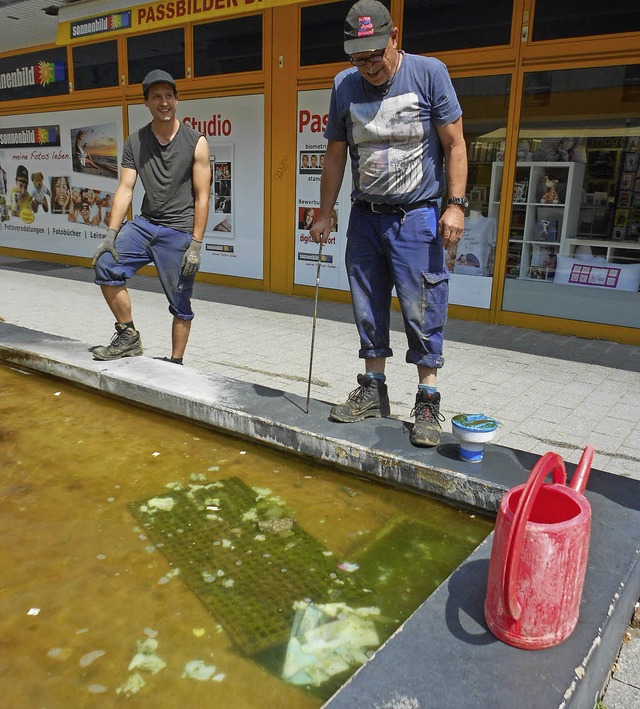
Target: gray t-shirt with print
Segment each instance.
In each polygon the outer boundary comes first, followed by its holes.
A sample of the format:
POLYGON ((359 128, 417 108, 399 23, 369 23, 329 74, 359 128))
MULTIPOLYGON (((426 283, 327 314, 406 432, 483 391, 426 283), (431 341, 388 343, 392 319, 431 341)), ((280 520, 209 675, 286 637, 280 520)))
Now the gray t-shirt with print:
POLYGON ((401 65, 389 85, 382 90, 373 86, 362 77, 356 67, 345 70, 335 77, 331 98, 327 127, 324 133, 325 139, 347 142, 351 159, 353 182, 352 198, 391 204, 403 204, 439 198, 445 189, 443 154, 437 128, 454 122, 463 114, 445 65, 438 59, 404 53, 401 65))

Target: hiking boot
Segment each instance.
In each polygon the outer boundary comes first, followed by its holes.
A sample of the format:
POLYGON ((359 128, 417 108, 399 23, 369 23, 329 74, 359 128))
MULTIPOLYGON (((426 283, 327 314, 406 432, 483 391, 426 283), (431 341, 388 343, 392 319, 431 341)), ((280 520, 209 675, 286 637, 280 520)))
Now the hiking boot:
POLYGON ((388 417, 390 413, 390 407, 386 383, 376 380, 369 374, 358 374, 357 381, 360 386, 349 394, 348 400, 344 403, 332 407, 329 417, 333 421, 346 423, 360 421, 370 417, 388 417))
POLYGON ((140 356, 143 352, 141 340, 139 332, 132 328, 120 323, 115 324, 116 331, 109 345, 92 348, 94 359, 102 361, 113 360, 126 357, 140 356))
POLYGON ((415 416, 415 422, 410 433, 410 440, 413 445, 420 446, 431 447, 439 444, 441 432, 441 423, 446 418, 439 412, 440 402, 440 392, 430 394, 425 391, 419 390, 416 396, 416 402, 410 416, 415 416))

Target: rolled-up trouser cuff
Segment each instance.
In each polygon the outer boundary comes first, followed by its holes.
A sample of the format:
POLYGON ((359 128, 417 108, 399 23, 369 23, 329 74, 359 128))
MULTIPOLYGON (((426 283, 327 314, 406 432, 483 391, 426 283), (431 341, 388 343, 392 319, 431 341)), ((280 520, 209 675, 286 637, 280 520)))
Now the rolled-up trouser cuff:
POLYGON ((422 352, 417 352, 408 350, 405 358, 407 363, 438 369, 444 367, 444 357, 437 355, 426 355, 422 352))
POLYGON ((377 349, 359 349, 359 358, 365 359, 384 358, 388 358, 393 356, 393 352, 391 348, 377 349))

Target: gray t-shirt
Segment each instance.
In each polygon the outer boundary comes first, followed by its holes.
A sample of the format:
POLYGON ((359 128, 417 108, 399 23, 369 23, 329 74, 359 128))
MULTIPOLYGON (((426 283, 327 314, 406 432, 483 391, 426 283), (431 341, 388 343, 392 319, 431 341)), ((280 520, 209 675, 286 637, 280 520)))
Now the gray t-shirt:
POLYGON ((436 128, 455 122, 462 112, 445 64, 434 58, 405 54, 402 62, 386 93, 372 86, 353 68, 342 71, 335 78, 331 98, 328 122, 324 135, 329 140, 348 142, 354 187, 351 197, 370 201, 400 204, 439 198, 446 187, 443 165, 443 151, 436 128))
POLYGON ((141 180, 145 190, 141 211, 141 215, 150 222, 189 233, 193 233, 195 196, 192 177, 195 147, 201 135, 190 127, 182 123, 169 145, 161 145, 153 133, 150 123, 128 137, 123 148, 122 166, 136 170, 141 180))

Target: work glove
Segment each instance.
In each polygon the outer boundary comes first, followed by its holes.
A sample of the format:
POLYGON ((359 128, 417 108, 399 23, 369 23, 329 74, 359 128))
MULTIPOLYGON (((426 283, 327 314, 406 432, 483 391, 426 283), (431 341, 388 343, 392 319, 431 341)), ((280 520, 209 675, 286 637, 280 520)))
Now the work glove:
POLYGON ((202 242, 193 238, 183 257, 181 267, 181 275, 185 278, 194 278, 200 267, 201 261, 201 252, 202 242))
POLYGON ((95 268, 98 258, 104 253, 109 251, 115 260, 119 260, 119 256, 115 247, 115 242, 118 231, 111 228, 107 230, 107 234, 98 248, 93 257, 91 266, 95 268))

